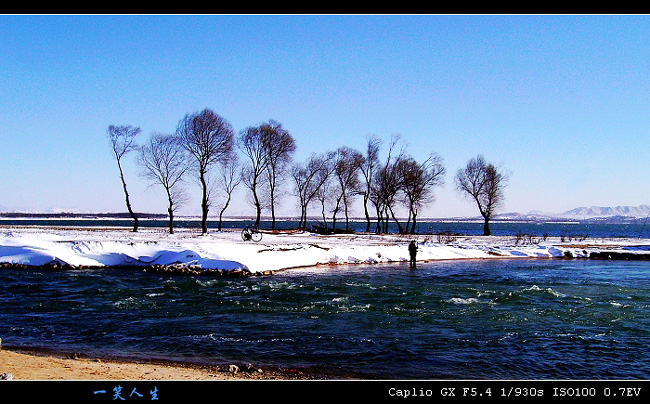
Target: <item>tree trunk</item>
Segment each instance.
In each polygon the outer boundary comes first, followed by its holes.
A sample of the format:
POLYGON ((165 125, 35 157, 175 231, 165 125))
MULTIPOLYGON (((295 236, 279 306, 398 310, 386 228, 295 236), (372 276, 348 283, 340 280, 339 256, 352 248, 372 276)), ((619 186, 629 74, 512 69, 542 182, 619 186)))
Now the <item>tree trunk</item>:
POLYGON ((207 188, 207 184, 205 178, 205 174, 204 170, 200 170, 200 179, 202 187, 202 201, 201 205, 202 211, 202 234, 207 234, 208 231, 207 226, 207 220, 209 207, 207 188))
POLYGON ((256 216, 255 225, 255 229, 259 229, 259 227, 261 219, 261 204, 258 202, 255 203, 256 211, 256 216))
POLYGON ((257 180, 256 176, 253 180, 253 184, 252 184, 251 188, 253 195, 253 202, 256 209, 255 229, 259 229, 259 227, 261 216, 261 204, 258 197, 257 192, 257 180))
POLYGON ((415 234, 416 232, 416 220, 417 212, 415 211, 413 211, 413 218, 412 223, 411 234, 415 234))
POLYGON ((168 208, 169 220, 169 233, 172 234, 174 233, 173 226, 173 203, 171 195, 169 191, 169 189, 167 189, 168 199, 169 204, 168 208))
POLYGON ((349 231, 349 218, 348 207, 348 203, 347 198, 344 198, 344 212, 346 221, 346 225, 345 228, 346 232, 349 231))
POLYGON ((220 212, 219 216, 218 231, 221 231, 222 229, 222 218, 223 214, 229 205, 230 200, 232 195, 228 194, 228 197, 225 203, 220 212))
POLYGON ((484 236, 490 236, 491 232, 489 228, 489 222, 491 215, 490 210, 484 209, 478 197, 474 195, 473 196, 478 206, 479 211, 481 215, 484 219, 484 236))
POLYGON ((332 228, 335 232, 336 228, 336 216, 338 213, 340 209, 340 205, 341 199, 339 199, 336 204, 334 209, 333 210, 333 224, 332 228))
POLYGON ((269 181, 270 192, 271 202, 271 230, 275 230, 275 185, 273 181, 269 181))
POLYGON ((381 209, 378 207, 376 207, 377 221, 376 229, 376 233, 379 234, 381 233, 381 225, 383 221, 381 213, 381 209))
POLYGON ((272 220, 271 225, 271 230, 275 230, 275 220, 276 222, 275 213, 275 196, 274 189, 275 187, 273 183, 270 188, 270 200, 271 216, 272 220))
POLYGON ((490 218, 486 217, 484 219, 484 236, 491 236, 491 232, 489 226, 489 219, 490 218))
POLYGON ((407 220, 405 227, 405 233, 407 234, 411 233, 411 229, 410 224, 411 226, 412 209, 409 208, 409 212, 407 220))
POLYGON ((364 211, 366 219, 366 233, 369 233, 370 231, 371 223, 369 214, 367 206, 368 199, 369 199, 367 195, 364 194, 364 211))
POLYGON ((325 228, 326 233, 328 231, 328 227, 325 212, 325 205, 326 204, 322 203, 322 215, 325 228))
POLYGON ((307 219, 307 206, 301 203, 301 216, 300 220, 299 225, 298 224, 299 229, 304 230, 306 229, 307 219))
POLYGON ((169 230, 170 234, 172 234, 174 233, 173 226, 173 211, 171 207, 168 208, 169 218, 169 230))
POLYGON ((403 227, 395 216, 395 215, 391 207, 389 207, 390 213, 393 219, 396 223, 398 227, 398 230, 399 234, 404 234, 403 227))
POLYGON ((127 191, 127 188, 120 161, 118 158, 118 166, 125 196, 126 203, 127 209, 131 217, 133 218, 134 222, 133 232, 138 232, 139 222, 137 217, 133 211, 130 204, 129 195, 127 191))

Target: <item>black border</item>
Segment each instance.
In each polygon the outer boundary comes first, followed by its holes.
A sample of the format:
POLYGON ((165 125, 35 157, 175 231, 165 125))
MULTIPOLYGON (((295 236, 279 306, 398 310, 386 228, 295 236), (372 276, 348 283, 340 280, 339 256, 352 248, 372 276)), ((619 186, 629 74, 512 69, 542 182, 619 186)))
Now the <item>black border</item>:
POLYGON ((158 380, 142 381, 120 380, 85 381, 17 381, 0 381, 0 394, 4 398, 20 398, 24 400, 46 400, 61 399, 67 402, 136 402, 153 401, 152 390, 158 402, 178 402, 189 399, 207 399, 214 402, 235 400, 239 402, 328 402, 332 403, 349 402, 362 402, 373 403, 391 401, 403 402, 408 397, 410 403, 431 400, 484 402, 488 400, 527 401, 557 400, 568 402, 602 399, 620 402, 632 402, 647 401, 650 396, 650 381, 640 380, 547 380, 386 380, 372 381, 368 380, 302 381, 247 380, 223 381, 162 381, 158 380))

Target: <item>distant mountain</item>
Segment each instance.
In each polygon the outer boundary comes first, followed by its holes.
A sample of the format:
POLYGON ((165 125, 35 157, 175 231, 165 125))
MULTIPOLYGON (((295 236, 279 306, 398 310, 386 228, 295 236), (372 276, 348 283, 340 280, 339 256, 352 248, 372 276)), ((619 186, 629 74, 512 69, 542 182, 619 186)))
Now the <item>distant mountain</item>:
MULTIPOLYGON (((590 207, 580 207, 561 213, 551 213, 536 211, 532 211, 526 214, 511 212, 513 213, 499 213, 493 218, 496 220, 532 221, 536 222, 553 221, 559 220, 580 221, 610 222, 615 223, 626 223, 644 220, 650 216, 650 205, 641 205, 639 206, 627 206, 605 207, 594 206, 590 207)), ((480 219, 480 217, 473 217, 473 219, 480 219)))
POLYGON ((644 205, 634 206, 598 207, 600 206, 584 207, 579 207, 557 215, 559 217, 578 219, 584 219, 606 217, 612 217, 617 216, 622 217, 645 218, 650 214, 650 205, 644 205))

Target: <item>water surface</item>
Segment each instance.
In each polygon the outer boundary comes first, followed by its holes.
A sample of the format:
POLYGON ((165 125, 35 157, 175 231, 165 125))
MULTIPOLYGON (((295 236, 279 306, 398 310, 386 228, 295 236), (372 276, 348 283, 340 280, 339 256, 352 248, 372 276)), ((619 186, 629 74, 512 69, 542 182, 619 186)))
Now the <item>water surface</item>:
POLYGON ((5 345, 46 348, 89 355, 111 355, 217 363, 253 363, 260 366, 315 367, 388 379, 430 379, 447 378, 476 379, 650 379, 650 354, 647 349, 650 332, 650 276, 645 262, 544 259, 433 261, 410 271, 407 264, 359 265, 288 270, 272 276, 239 278, 150 274, 134 269, 48 271, 40 270, 0 270, 0 335, 5 345))

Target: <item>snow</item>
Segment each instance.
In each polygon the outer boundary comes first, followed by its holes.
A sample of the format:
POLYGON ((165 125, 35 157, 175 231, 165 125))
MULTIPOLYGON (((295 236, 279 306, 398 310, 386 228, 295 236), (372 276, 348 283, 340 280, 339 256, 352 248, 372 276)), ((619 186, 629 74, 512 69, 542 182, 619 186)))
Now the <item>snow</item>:
POLYGON ((576 258, 588 256, 590 252, 608 250, 642 254, 647 253, 650 240, 638 239, 619 239, 615 240, 593 239, 577 244, 564 243, 552 238, 533 244, 518 244, 514 237, 458 237, 451 243, 440 243, 435 236, 413 236, 358 234, 334 235, 323 236, 307 232, 264 234, 261 242, 243 241, 238 230, 230 230, 200 235, 196 231, 178 229, 175 234, 167 234, 164 229, 145 229, 133 234, 128 229, 60 228, 26 227, 0 228, 0 262, 38 266, 54 263, 76 267, 142 266, 184 264, 203 269, 240 270, 260 273, 317 265, 402 262, 408 262, 408 243, 414 238, 418 243, 418 261, 466 259, 539 258, 563 257, 567 253, 576 258))

